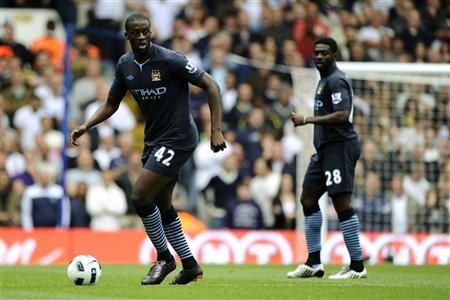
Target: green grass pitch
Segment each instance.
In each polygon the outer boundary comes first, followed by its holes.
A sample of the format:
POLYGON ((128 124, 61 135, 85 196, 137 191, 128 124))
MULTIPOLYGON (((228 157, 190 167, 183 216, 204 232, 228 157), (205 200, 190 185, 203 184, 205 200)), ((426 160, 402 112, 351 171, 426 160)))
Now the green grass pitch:
MULTIPOLYGON (((205 275, 202 280, 186 286, 169 286, 169 282, 180 269, 180 265, 160 286, 140 286, 141 277, 148 271, 148 266, 130 265, 105 265, 99 282, 94 286, 76 286, 70 282, 66 276, 66 266, 1 266, 1 292, 0 299, 157 299, 275 299, 439 299, 449 299, 450 270, 449 266, 415 266, 401 267, 389 265, 368 266, 368 279, 335 281, 323 278, 301 279, 288 279, 285 274, 296 266, 283 265, 271 266, 239 265, 216 266, 208 265, 203 266, 205 275)), ((327 265, 325 277, 338 271, 340 266, 327 265)))

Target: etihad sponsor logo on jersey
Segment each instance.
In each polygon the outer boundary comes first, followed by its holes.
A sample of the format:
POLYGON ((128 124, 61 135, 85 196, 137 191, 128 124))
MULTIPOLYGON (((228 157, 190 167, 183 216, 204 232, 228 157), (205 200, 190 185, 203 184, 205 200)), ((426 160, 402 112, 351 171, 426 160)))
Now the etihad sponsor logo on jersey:
POLYGON ((159 69, 153 69, 155 70, 151 70, 151 78, 152 82, 159 81, 161 81, 161 75, 159 69))
POLYGON ((321 100, 315 99, 314 106, 315 110, 317 110, 321 107, 323 107, 323 102, 321 100))
POLYGON ((340 92, 336 92, 338 93, 334 93, 330 96, 332 97, 332 102, 333 104, 337 104, 341 102, 342 101, 342 97, 340 92))
POLYGON ((159 99, 161 96, 162 95, 166 93, 167 89, 166 87, 157 87, 159 88, 147 89, 133 89, 133 93, 140 97, 143 100, 149 100, 159 99))

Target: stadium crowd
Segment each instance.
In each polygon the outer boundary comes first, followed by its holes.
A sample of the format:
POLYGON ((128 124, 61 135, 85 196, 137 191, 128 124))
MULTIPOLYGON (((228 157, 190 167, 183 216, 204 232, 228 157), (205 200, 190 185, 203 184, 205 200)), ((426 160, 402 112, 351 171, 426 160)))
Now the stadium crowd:
MULTIPOLYGON (((104 230, 141 226, 130 203, 131 189, 140 171, 143 130, 142 117, 133 99, 128 95, 112 118, 83 136, 79 147, 65 144, 64 121, 71 129, 91 115, 106 97, 118 58, 126 51, 123 19, 133 11, 146 12, 150 18, 155 43, 183 53, 194 64, 204 69, 213 76, 221 88, 224 113, 223 126, 228 146, 226 151, 214 155, 209 146, 209 113, 206 95, 199 89, 191 87, 192 114, 200 132, 200 142, 192 158, 184 167, 174 196, 176 208, 196 216, 210 228, 295 229, 298 204, 296 197, 297 159, 305 143, 293 132, 289 117, 300 103, 294 94, 292 76, 275 68, 260 68, 250 64, 238 64, 231 58, 236 55, 268 65, 313 68, 313 42, 317 37, 332 36, 340 45, 339 60, 346 61, 450 63, 450 21, 442 0, 413 1, 313 1, 309 0, 223 1, 98 0, 91 3, 86 1, 68 1, 72 4, 61 9, 61 1, 0 1, 3 7, 25 8, 32 7, 57 9, 63 24, 74 22, 76 26, 70 51, 73 82, 69 99, 69 119, 66 118, 63 93, 63 58, 65 42, 54 36, 55 26, 62 26, 59 20, 48 20, 44 36, 34 37, 26 47, 15 39, 15 23, 7 18, 2 18, 0 48, 0 120, 1 132, 0 155, 0 222, 2 226, 21 226, 28 228, 42 226, 87 227, 104 230)), ((354 123, 363 145, 362 156, 357 166, 354 199, 363 231, 422 232, 448 232, 450 209, 450 170, 449 149, 450 85, 435 87, 423 84, 398 84, 374 81, 354 81, 355 103, 354 123)), ((338 229, 337 218, 331 210, 327 212, 330 229, 338 229)))

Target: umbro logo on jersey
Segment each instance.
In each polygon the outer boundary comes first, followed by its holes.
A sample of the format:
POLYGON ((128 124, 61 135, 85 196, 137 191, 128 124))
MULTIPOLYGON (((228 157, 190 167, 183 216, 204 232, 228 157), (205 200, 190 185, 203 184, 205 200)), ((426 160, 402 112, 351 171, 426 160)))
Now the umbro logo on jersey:
POLYGON ((159 69, 153 69, 155 70, 151 70, 151 78, 152 82, 157 81, 161 81, 161 75, 159 69))
POLYGON ((130 81, 134 79, 134 76, 130 75, 129 75, 125 78, 129 80, 130 80, 130 81))

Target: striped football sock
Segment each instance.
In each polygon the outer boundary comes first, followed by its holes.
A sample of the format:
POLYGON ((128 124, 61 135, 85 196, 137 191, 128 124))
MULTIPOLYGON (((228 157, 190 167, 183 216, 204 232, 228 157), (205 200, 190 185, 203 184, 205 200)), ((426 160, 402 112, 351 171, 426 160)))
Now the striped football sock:
POLYGON ((162 260, 171 261, 173 258, 168 248, 166 237, 163 228, 161 220, 161 216, 158 208, 152 202, 152 212, 145 217, 141 217, 143 223, 147 234, 157 251, 157 261, 162 260))
POLYGON ((162 221, 165 234, 169 242, 176 252, 180 258, 182 262, 183 268, 188 269, 192 269, 196 267, 197 263, 190 250, 183 232, 181 223, 178 215, 172 205, 170 209, 162 213, 162 221))
POLYGON ((350 268, 360 273, 364 269, 363 263, 362 250, 359 237, 359 221, 354 209, 350 209, 338 215, 340 223, 340 228, 342 232, 344 240, 350 256, 351 260, 350 268))
POLYGON ((321 238, 322 215, 320 209, 317 207, 314 212, 309 211, 304 209, 305 219, 305 231, 307 246, 308 254, 308 258, 306 264, 310 266, 314 266, 320 264, 321 238))

